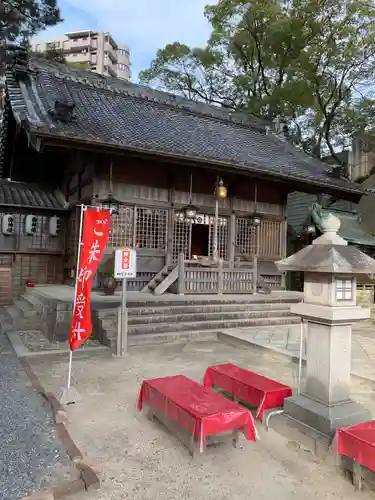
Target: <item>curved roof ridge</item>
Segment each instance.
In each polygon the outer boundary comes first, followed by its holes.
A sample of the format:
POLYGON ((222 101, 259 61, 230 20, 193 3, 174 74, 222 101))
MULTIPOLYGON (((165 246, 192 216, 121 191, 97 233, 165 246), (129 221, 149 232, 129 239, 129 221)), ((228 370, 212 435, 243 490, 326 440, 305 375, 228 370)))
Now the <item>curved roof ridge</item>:
POLYGON ((326 164, 309 157, 278 138, 275 134, 266 133, 265 127, 255 126, 250 119, 238 120, 238 113, 229 114, 226 110, 182 98, 113 78, 109 78, 87 71, 78 70, 58 63, 39 59, 29 64, 29 69, 19 74, 7 73, 7 86, 12 112, 16 119, 27 131, 31 138, 41 141, 58 140, 106 148, 116 147, 125 150, 181 159, 190 162, 201 162, 216 167, 247 171, 255 175, 259 175, 299 184, 299 188, 314 186, 314 190, 319 187, 329 194, 347 194, 348 198, 358 200, 364 191, 361 187, 344 179, 332 177, 325 170, 326 164), (65 119, 54 114, 56 104, 60 105, 62 101, 75 103, 74 111, 65 119), (39 118, 43 123, 39 127, 34 118, 39 118))
POLYGON ((195 114, 254 129, 260 132, 266 133, 266 127, 270 122, 247 114, 198 101, 193 101, 181 96, 142 85, 130 82, 113 77, 109 77, 86 70, 76 68, 63 64, 38 58, 31 58, 30 63, 30 68, 39 71, 45 71, 52 74, 54 77, 63 81, 70 81, 101 90, 106 90, 114 93, 121 94, 138 99, 143 99, 158 104, 168 106, 195 114))

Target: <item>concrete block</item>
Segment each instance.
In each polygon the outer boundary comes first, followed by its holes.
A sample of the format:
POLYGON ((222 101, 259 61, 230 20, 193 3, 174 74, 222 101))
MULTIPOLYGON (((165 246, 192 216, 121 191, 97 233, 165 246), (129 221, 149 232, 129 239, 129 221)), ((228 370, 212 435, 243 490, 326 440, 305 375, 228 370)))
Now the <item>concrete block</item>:
POLYGON ((284 413, 284 414, 274 416, 269 419, 269 429, 271 429, 290 441, 298 444, 298 446, 313 453, 317 458, 322 459, 326 458, 331 446, 332 440, 331 436, 321 433, 284 413))
POLYGON ((82 454, 73 441, 70 436, 64 424, 56 424, 56 431, 59 438, 63 444, 68 454, 73 461, 78 461, 76 460, 82 459, 82 454))
POLYGON ((324 404, 304 395, 300 395, 285 399, 284 404, 284 410, 286 414, 314 429, 322 433, 330 436, 334 435, 337 428, 355 425, 372 419, 371 412, 361 405, 351 400, 346 401, 342 403, 330 406, 324 404))
POLYGON ((57 322, 64 322, 69 321, 70 317, 71 319, 72 312, 63 310, 64 311, 54 311, 53 316, 55 316, 57 322))
POLYGON ((68 422, 68 417, 67 413, 65 409, 62 405, 52 393, 47 393, 46 396, 50 405, 51 405, 53 411, 54 417, 55 422, 59 424, 59 423, 63 423, 64 424, 68 422))

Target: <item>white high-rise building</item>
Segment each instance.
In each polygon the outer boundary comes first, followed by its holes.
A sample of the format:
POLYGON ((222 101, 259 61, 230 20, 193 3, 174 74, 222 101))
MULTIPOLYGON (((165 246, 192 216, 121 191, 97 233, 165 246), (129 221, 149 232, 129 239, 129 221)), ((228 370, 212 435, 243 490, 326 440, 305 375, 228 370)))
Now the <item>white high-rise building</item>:
POLYGON ((34 41, 32 44, 32 50, 36 52, 44 52, 51 48, 61 49, 67 62, 72 63, 77 67, 81 67, 104 75, 116 77, 129 80, 131 76, 130 67, 130 57, 129 48, 125 46, 117 44, 109 32, 100 32, 88 30, 65 33, 65 37, 47 41, 34 41))

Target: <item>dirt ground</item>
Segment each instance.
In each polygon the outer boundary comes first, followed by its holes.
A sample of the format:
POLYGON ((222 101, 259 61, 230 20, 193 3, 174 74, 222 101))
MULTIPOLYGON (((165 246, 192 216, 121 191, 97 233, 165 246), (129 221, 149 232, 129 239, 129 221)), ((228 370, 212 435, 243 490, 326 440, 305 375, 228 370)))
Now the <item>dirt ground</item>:
MULTIPOLYGON (((230 442, 208 448, 205 454, 191 458, 186 448, 160 424, 148 421, 143 414, 138 413, 136 405, 138 393, 142 380, 181 373, 200 382, 207 366, 225 362, 231 362, 286 383, 296 386, 298 366, 269 351, 232 347, 219 342, 132 348, 129 355, 117 360, 108 352, 77 354, 73 361, 73 383, 84 400, 68 408, 70 434, 83 453, 94 460, 100 472, 102 487, 100 492, 89 492, 75 496, 75 500, 125 500, 243 500, 250 497, 258 500, 323 499, 353 499, 354 491, 349 481, 338 473, 332 457, 321 463, 310 454, 272 431, 268 433, 258 424, 261 440, 254 444, 242 438, 240 447, 234 449, 230 442)), ((66 383, 68 357, 42 356, 28 359, 46 389, 57 394, 60 387, 66 383)), ((352 384, 352 396, 375 412, 374 384, 353 377, 352 384)), ((364 500, 373 498, 374 492, 364 491, 356 495, 364 500)))

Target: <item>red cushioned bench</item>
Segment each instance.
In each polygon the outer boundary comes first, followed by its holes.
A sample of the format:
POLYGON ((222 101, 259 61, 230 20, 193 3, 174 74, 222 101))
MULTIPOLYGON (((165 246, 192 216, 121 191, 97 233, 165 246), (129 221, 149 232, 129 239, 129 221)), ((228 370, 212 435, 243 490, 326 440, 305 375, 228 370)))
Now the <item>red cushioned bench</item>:
POLYGON ((261 420, 264 410, 283 407, 285 398, 292 396, 292 390, 290 387, 258 374, 228 363, 214 366, 208 368, 205 374, 203 383, 205 387, 217 387, 227 392, 232 395, 235 401, 241 401, 257 407, 256 417, 261 420))
POLYGON ((206 445, 206 437, 231 433, 234 446, 237 446, 238 432, 243 432, 248 440, 256 441, 256 433, 254 420, 250 412, 213 391, 182 375, 160 378, 144 381, 141 388, 138 401, 138 410, 142 411, 143 405, 147 405, 149 418, 156 417, 181 439, 188 447, 192 456, 197 448, 202 452, 206 445), (186 431, 183 433, 177 432, 180 430, 186 431), (185 434, 187 438, 187 443, 184 438, 185 434))
POLYGON ((337 450, 340 455, 349 458, 353 463, 353 483, 356 489, 361 489, 363 474, 364 473, 362 466, 375 473, 375 420, 363 423, 350 427, 337 429, 337 450))

